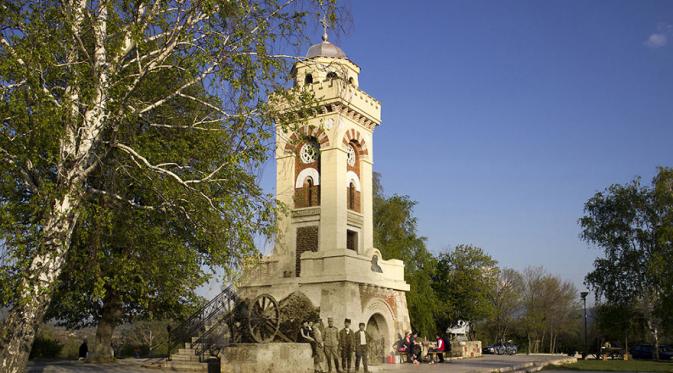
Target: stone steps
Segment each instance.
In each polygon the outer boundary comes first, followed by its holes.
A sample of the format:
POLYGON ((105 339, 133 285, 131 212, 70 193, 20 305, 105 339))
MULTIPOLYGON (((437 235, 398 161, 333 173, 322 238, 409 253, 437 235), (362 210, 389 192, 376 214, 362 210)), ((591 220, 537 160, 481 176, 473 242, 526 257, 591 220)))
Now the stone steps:
POLYGON ((194 343, 199 337, 192 337, 192 343, 185 343, 184 348, 180 348, 170 356, 170 360, 164 361, 161 365, 162 369, 177 371, 200 372, 208 372, 208 363, 200 361, 200 357, 196 353, 196 348, 202 347, 202 344, 198 343, 194 343))
POLYGON ((193 355, 175 354, 171 356, 171 360, 176 361, 189 361, 200 362, 199 356, 195 355, 193 355))
POLYGON ((208 372, 208 365, 205 363, 196 362, 188 361, 177 361, 173 360, 171 361, 166 361, 162 364, 161 368, 165 370, 181 371, 198 372, 208 372))
POLYGON ((177 350, 177 354, 184 355, 195 355, 196 353, 195 349, 194 349, 190 347, 185 347, 187 348, 180 348, 177 350))

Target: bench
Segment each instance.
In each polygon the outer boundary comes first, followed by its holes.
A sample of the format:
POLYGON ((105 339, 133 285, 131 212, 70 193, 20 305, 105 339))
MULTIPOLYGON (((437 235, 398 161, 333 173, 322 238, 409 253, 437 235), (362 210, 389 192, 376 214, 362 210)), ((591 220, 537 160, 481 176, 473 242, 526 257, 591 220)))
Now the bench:
POLYGON ((426 356, 430 356, 432 362, 437 363, 439 362, 438 356, 440 355, 438 354, 443 354, 443 358, 447 359, 450 355, 450 352, 445 351, 441 352, 432 350, 433 351, 429 351, 426 356))

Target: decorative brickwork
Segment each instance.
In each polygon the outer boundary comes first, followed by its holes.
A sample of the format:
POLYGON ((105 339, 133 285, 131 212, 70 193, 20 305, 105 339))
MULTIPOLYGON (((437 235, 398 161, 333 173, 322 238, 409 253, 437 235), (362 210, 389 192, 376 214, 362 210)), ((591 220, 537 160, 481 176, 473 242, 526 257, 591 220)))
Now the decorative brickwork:
MULTIPOLYGON (((301 188, 295 188, 294 199, 294 208, 300 208, 318 206, 320 205, 320 185, 319 180, 313 180, 309 183, 306 177, 304 180, 295 180, 295 184, 301 183, 301 188)), ((319 145, 319 139, 313 136, 310 136, 302 141, 294 145, 295 161, 295 178, 299 178, 303 171, 308 169, 312 169, 316 170, 319 178, 320 170, 320 158, 319 155, 314 162, 308 163, 304 163, 300 158, 299 153, 302 146, 308 142, 314 142, 319 145)))
POLYGON ((297 152, 301 144, 305 143, 306 140, 310 138, 315 138, 320 146, 321 149, 330 146, 329 138, 323 129, 318 127, 312 126, 304 126, 292 133, 284 148, 286 153, 289 154, 297 152))
POLYGON ((301 272, 301 262, 300 258, 302 253, 306 251, 318 251, 319 241, 319 231, 318 226, 310 226, 306 227, 298 227, 296 231, 296 263, 295 272, 297 277, 299 277, 301 272))
POLYGON ((295 208, 300 208, 311 207, 320 205, 320 185, 309 185, 309 183, 305 183, 303 187, 295 189, 294 200, 294 204, 295 208))
MULTIPOLYGON (((357 182, 355 184, 349 180, 346 186, 346 201, 348 201, 348 209, 358 212, 362 211, 360 207, 360 162, 363 153, 362 151, 363 147, 359 144, 357 139, 350 139, 346 145, 348 148, 352 147, 355 151, 355 161, 353 165, 347 164, 346 168, 349 174, 353 174, 354 173, 357 178, 357 182)), ((365 142, 361 138, 359 132, 356 132, 352 129, 346 132, 346 136, 344 136, 344 142, 350 136, 349 134, 355 134, 355 137, 360 139, 360 141, 365 142)))
POLYGON ((344 146, 348 146, 349 144, 353 143, 357 144, 356 149, 360 156, 364 156, 368 155, 368 151, 366 146, 366 142, 360 133, 354 129, 350 129, 350 130, 346 132, 342 140, 344 146))

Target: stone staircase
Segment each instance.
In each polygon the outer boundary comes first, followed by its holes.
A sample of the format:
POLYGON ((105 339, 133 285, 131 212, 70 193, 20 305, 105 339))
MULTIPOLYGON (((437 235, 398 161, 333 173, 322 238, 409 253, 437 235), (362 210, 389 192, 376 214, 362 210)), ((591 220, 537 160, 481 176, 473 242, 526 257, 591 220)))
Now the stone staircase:
POLYGON ((225 338, 226 321, 234 317, 234 308, 241 301, 231 285, 195 312, 191 316, 169 332, 169 348, 171 352, 170 358, 159 363, 159 367, 166 370, 196 372, 208 372, 208 364, 207 359, 212 346, 218 343, 217 339, 225 338))
POLYGON ((198 340, 198 337, 192 337, 192 343, 185 343, 183 348, 178 348, 177 351, 171 354, 170 360, 166 360, 161 364, 161 368, 169 370, 195 372, 208 372, 208 365, 206 361, 201 361, 200 356, 197 355, 197 349, 199 346, 193 344, 198 340))

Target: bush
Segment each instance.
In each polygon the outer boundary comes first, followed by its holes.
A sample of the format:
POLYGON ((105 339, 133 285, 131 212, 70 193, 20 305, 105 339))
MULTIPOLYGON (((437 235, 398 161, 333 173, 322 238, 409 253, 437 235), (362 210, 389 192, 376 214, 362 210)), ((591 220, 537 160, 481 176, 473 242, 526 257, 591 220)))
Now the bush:
POLYGON ((63 344, 58 341, 57 340, 45 337, 37 336, 34 340, 29 359, 38 358, 57 358, 63 348, 63 344))
POLYGON ((82 342, 81 338, 67 338, 63 343, 63 347, 58 357, 71 360, 75 360, 79 358, 79 348, 82 342))
POLYGON ((149 356, 149 346, 143 345, 138 345, 124 344, 117 350, 115 350, 115 356, 119 358, 138 357, 145 357, 149 356))
POLYGON ((297 342, 300 329, 303 321, 309 319, 315 319, 319 317, 319 308, 315 307, 306 295, 298 291, 296 291, 284 299, 279 302, 280 312, 280 323, 279 332, 297 342))

